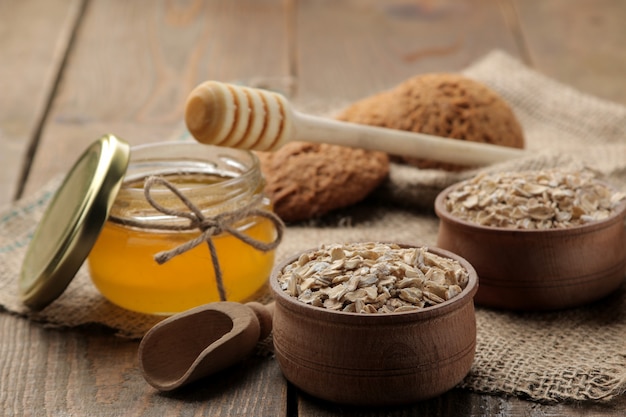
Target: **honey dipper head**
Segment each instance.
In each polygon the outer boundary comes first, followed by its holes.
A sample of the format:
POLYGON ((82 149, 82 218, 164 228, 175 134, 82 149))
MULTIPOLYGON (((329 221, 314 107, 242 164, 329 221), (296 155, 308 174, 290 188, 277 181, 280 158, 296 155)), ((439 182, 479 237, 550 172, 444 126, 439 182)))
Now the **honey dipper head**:
POLYGON ((185 120, 188 128, 193 137, 201 143, 245 149, 252 149, 262 151, 275 150, 289 140, 291 133, 291 113, 286 99, 281 95, 269 91, 211 81, 207 81, 196 87, 189 95, 185 113, 185 120))
POLYGON ((209 81, 197 86, 190 94, 187 100, 185 112, 185 121, 188 129, 195 139, 202 143, 216 145, 220 145, 226 138, 230 131, 234 117, 234 107, 233 98, 228 89, 225 85, 217 82, 209 81))

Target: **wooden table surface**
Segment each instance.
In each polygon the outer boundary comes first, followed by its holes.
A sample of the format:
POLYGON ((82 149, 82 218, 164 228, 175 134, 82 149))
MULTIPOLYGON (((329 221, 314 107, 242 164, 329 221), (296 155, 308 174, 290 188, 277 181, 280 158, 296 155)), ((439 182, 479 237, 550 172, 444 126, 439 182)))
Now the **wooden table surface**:
MULTIPOLYGON (((66 171, 85 146, 108 131, 136 144, 166 139, 180 129, 186 95, 197 84, 208 79, 266 85, 281 90, 297 105, 344 103, 389 87, 417 73, 461 70, 493 49, 502 49, 538 71, 585 92, 623 104, 626 100, 626 2, 619 0, 223 0, 197 0, 0 0, 0 205, 35 191, 52 176, 66 171)), ((314 416, 605 416, 626 414, 625 396, 608 405, 569 404, 543 405, 514 398, 481 395, 456 389, 438 398, 412 406, 389 409, 360 409, 327 404, 302 394, 284 380, 274 358, 256 358, 180 393, 161 395, 145 383, 138 370, 136 355, 138 342, 120 339, 98 330, 51 330, 6 313, 0 314, 0 415, 98 416, 314 416)))

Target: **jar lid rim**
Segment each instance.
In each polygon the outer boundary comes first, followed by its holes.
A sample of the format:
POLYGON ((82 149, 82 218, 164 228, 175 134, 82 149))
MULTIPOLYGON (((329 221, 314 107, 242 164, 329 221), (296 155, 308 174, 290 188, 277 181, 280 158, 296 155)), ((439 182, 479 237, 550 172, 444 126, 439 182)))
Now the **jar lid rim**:
POLYGON ((87 257, 108 218, 112 206, 123 181, 130 158, 130 146, 125 141, 108 133, 94 142, 85 150, 67 174, 52 198, 35 230, 22 263, 19 280, 19 291, 23 303, 35 310, 43 309, 63 293, 87 257))

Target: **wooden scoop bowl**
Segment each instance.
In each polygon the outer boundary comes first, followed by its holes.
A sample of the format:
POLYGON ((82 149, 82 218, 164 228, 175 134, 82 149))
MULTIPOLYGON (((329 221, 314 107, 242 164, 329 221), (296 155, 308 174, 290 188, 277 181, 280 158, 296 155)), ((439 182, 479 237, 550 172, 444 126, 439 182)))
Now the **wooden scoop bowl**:
POLYGON ((251 353, 258 341, 268 336, 272 329, 273 304, 265 305, 255 302, 244 304, 232 302, 217 302, 205 305, 174 315, 160 322, 147 332, 140 344, 138 353, 141 372, 148 383, 161 391, 170 391, 226 368, 240 361, 251 353))
POLYGON ((185 121, 192 136, 201 143, 222 146, 263 151, 274 151, 290 141, 300 141, 332 144, 387 152, 391 154, 431 159, 437 161, 470 166, 486 165, 526 155, 523 150, 496 145, 459 140, 423 134, 351 123, 311 116, 294 111, 285 97, 274 92, 211 81, 207 81, 196 87, 188 96, 185 114, 185 121))

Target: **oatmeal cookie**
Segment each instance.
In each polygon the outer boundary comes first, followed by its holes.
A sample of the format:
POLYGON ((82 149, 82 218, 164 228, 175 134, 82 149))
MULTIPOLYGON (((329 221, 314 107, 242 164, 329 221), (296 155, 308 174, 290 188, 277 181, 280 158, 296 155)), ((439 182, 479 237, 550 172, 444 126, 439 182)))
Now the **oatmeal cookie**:
MULTIPOLYGON (((403 82, 392 89, 358 101, 340 113, 336 118, 346 121, 408 131, 420 132, 450 138, 520 148, 524 148, 524 138, 522 129, 515 115, 507 103, 495 92, 478 82, 457 74, 434 73, 413 77, 403 82)), ((401 156, 395 156, 398 160, 423 168, 435 168, 455 170, 462 167, 430 160, 401 156)))
POLYGON ((257 152, 266 181, 265 191, 272 200, 275 212, 285 221, 290 222, 304 220, 320 216, 336 209, 352 205, 362 200, 387 177, 389 169, 389 158, 384 152, 369 151, 333 145, 298 142, 292 142, 273 152, 257 152))

